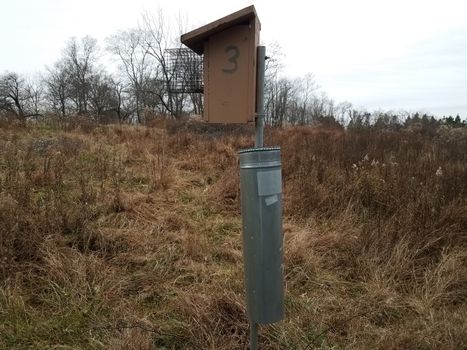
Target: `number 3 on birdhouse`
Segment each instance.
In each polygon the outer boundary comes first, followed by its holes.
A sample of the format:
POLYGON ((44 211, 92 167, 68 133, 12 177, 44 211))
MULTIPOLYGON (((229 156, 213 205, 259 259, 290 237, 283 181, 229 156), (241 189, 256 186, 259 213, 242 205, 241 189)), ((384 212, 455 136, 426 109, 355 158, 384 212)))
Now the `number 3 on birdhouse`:
POLYGON ((240 52, 237 46, 233 45, 229 45, 224 50, 228 57, 227 61, 228 61, 227 65, 221 70, 225 73, 231 74, 235 72, 238 68, 238 64, 237 60, 240 54, 240 52))

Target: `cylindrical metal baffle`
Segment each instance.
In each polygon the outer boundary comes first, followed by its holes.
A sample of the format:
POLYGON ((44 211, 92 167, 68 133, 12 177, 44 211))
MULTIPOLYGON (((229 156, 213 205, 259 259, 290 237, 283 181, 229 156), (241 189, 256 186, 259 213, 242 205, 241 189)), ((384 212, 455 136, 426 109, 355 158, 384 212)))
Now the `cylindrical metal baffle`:
POLYGON ((274 323, 284 318, 284 307, 283 272, 282 263, 283 257, 282 246, 282 197, 280 148, 253 148, 240 151, 240 181, 243 227, 243 249, 248 313, 251 321, 261 324, 274 323))

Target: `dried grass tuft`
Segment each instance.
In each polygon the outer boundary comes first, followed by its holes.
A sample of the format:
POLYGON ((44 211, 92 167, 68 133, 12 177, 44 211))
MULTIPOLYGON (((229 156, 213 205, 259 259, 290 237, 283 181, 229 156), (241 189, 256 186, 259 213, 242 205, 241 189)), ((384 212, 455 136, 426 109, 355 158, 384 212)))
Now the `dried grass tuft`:
MULTIPOLYGON (((0 348, 191 349, 246 349, 248 324, 244 301, 237 150, 252 147, 252 128, 219 127, 198 123, 153 120, 154 127, 102 126, 93 123, 0 127, 0 348)), ((465 153, 466 132, 443 130, 427 135, 412 131, 338 130, 302 127, 266 131, 266 144, 282 146, 284 204, 284 258, 287 318, 279 324, 260 328, 260 343, 266 349, 349 349, 461 349, 467 347, 467 161, 465 153)))

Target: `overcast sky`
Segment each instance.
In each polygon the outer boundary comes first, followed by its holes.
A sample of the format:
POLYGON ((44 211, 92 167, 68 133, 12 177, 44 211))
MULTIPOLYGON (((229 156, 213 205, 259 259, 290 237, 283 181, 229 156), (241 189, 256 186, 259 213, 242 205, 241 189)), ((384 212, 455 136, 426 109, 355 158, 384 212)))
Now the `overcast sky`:
POLYGON ((217 0, 82 0, 76 1, 54 0, 0 0, 0 73, 6 70, 29 74, 42 71, 58 59, 67 40, 71 37, 94 36, 104 47, 104 39, 118 30, 136 26, 143 11, 156 12, 161 7, 168 20, 180 15, 188 19, 188 29, 193 29, 254 3, 262 25, 261 39, 264 44, 276 41, 281 45, 284 55, 285 74, 294 78, 312 71, 317 82, 327 94, 338 102, 347 101, 369 110, 380 109, 405 109, 411 111, 422 110, 440 116, 460 113, 463 118, 467 117, 467 2, 459 0, 418 1, 412 0, 316 0, 312 1, 236 0, 225 1, 217 0))

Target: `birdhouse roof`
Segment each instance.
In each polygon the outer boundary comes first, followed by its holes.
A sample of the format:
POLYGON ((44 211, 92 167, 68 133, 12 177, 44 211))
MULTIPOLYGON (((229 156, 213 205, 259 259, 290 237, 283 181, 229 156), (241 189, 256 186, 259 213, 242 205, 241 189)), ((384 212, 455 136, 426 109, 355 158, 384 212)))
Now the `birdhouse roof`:
POLYGON ((254 5, 250 6, 208 24, 186 33, 181 36, 181 42, 199 55, 203 54, 204 50, 204 42, 211 36, 217 33, 225 30, 236 25, 249 24, 256 19, 259 27, 260 26, 259 19, 258 19, 254 5))

